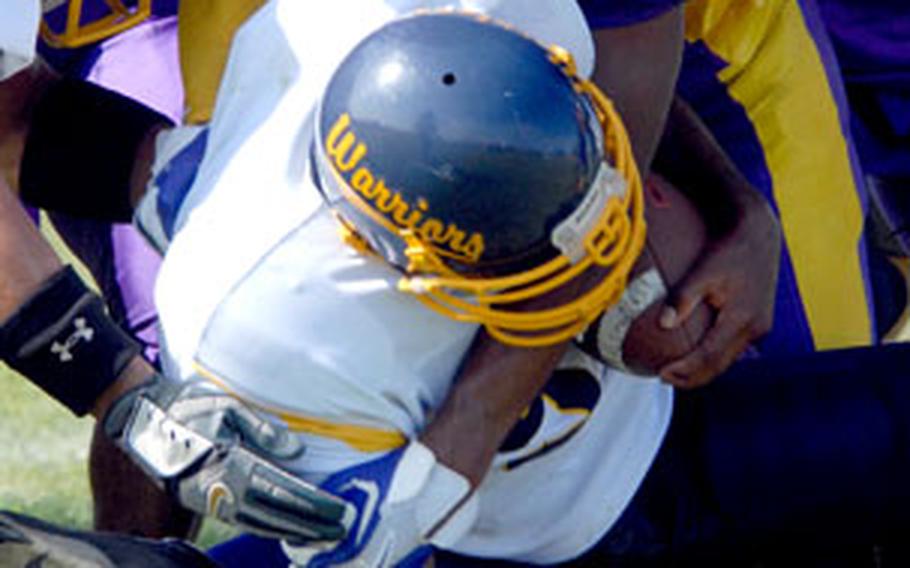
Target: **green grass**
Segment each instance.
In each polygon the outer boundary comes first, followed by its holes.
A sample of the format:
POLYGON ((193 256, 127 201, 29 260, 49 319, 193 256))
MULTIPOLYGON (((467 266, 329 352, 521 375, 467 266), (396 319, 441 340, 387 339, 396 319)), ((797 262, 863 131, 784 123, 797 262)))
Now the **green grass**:
POLYGON ((0 477, 0 507, 27 513, 70 526, 90 527, 91 503, 86 466, 92 423, 90 419, 76 419, 60 406, 46 397, 31 384, 4 368, 0 373, 0 477))

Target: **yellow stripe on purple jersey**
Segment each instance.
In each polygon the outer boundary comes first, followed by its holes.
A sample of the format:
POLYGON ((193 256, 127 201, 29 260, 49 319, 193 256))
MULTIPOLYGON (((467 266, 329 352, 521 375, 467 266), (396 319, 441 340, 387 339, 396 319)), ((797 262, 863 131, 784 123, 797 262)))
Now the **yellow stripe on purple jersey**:
POLYGON ((695 0, 687 5, 686 24, 687 43, 678 91, 696 110, 748 179, 767 196, 780 216, 786 244, 781 267, 774 330, 759 346, 760 350, 772 354, 865 345, 874 340, 874 328, 862 233, 865 205, 860 173, 848 132, 849 122, 838 72, 832 64, 829 42, 821 29, 814 4, 808 1, 695 0))
POLYGON ((186 124, 198 124, 207 122, 210 118, 234 34, 244 21, 263 4, 265 0, 181 0, 179 7, 179 33, 181 66, 186 96, 186 124))

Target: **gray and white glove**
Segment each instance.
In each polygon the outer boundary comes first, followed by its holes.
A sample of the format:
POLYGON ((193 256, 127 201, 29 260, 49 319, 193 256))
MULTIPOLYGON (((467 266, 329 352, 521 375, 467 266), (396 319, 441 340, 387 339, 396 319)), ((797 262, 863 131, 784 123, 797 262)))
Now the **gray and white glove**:
POLYGON ((104 419, 104 430, 150 477, 188 509, 214 517, 257 535, 296 542, 341 540, 356 516, 356 511, 342 499, 288 473, 277 464, 298 457, 304 449, 298 440, 232 396, 216 390, 202 380, 178 383, 155 374, 148 382, 124 395, 113 406, 104 419))

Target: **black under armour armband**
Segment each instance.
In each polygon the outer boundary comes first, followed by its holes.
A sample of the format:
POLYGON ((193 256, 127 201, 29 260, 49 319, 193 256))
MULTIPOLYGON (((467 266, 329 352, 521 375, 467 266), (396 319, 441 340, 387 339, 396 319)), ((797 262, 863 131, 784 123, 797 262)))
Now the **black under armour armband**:
POLYGON ((71 268, 67 267, 54 275, 7 320, 0 325, 0 359, 79 416, 85 415, 94 405, 103 392, 115 381, 140 348, 106 313, 102 299, 88 288, 71 268))
POLYGON ((31 205, 76 216, 109 221, 130 221, 133 209, 130 200, 130 181, 139 146, 152 128, 171 123, 166 117, 127 97, 87 82, 70 79, 63 79, 48 88, 35 105, 21 163, 19 184, 22 200, 31 205))

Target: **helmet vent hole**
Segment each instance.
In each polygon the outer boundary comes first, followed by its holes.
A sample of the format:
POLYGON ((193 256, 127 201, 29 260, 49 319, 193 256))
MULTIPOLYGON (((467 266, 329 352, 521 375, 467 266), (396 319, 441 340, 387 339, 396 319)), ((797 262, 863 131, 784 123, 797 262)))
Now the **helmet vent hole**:
POLYGON ((455 84, 457 79, 455 74, 451 72, 447 72, 442 77, 442 83, 447 86, 451 86, 455 84))

